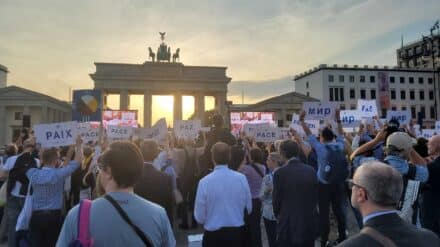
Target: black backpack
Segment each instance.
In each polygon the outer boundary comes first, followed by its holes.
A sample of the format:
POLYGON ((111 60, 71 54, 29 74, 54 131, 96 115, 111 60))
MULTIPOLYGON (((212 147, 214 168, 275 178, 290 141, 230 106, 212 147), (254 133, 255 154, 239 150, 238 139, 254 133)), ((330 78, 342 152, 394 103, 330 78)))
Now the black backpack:
POLYGON ((26 175, 27 171, 32 168, 37 168, 37 164, 31 153, 27 152, 25 152, 18 156, 18 157, 14 165, 14 166, 9 173, 9 177, 7 185, 7 192, 9 196, 14 187, 16 183, 16 182, 20 182, 22 186, 19 192, 20 195, 26 196, 29 183, 29 181, 26 175))
POLYGON ((327 151, 327 155, 326 157, 324 167, 319 168, 320 177, 330 184, 334 184, 344 182, 347 178, 349 174, 349 164, 345 155, 344 150, 340 150, 338 146, 334 145, 330 145, 326 144, 325 147, 327 151))

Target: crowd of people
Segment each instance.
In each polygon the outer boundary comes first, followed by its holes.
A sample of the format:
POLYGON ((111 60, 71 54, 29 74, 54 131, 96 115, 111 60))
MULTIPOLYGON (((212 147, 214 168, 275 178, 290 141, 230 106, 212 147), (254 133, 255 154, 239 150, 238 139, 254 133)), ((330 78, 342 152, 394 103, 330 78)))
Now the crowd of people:
POLYGON ((416 138, 412 125, 404 126, 394 119, 383 125, 374 117, 379 128, 373 128, 375 123, 359 125, 357 133, 345 133, 337 110, 335 116, 336 126, 328 125, 321 128, 317 136, 307 127, 305 111, 298 116, 302 131, 291 129, 289 138, 271 143, 259 143, 247 132, 235 137, 225 128, 222 116, 216 115, 212 118, 213 128, 207 133, 201 133, 192 139, 179 139, 170 134, 165 143, 151 139, 109 140, 102 131, 96 143, 84 143, 79 136, 73 146, 41 149, 31 132, 24 131, 16 143, 5 146, 0 174, 4 184, 5 203, 0 230, 0 238, 6 238, 9 246, 176 246, 174 231, 179 228, 185 230, 203 227, 203 246, 246 246, 255 247, 314 246, 317 241, 322 246, 440 246, 440 134, 428 139, 416 138), (347 221, 349 209, 355 217, 360 232, 349 238, 347 221), (336 222, 337 238, 329 239, 333 217, 336 222), (263 239, 262 228, 266 232, 267 244, 263 239), (25 216, 29 209, 31 213, 27 223, 25 216))

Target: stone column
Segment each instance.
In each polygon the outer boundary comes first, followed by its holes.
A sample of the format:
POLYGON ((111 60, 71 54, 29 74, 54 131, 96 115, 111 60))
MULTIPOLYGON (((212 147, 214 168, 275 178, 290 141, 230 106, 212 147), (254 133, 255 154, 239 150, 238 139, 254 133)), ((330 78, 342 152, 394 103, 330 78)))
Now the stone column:
POLYGON ((205 110, 205 97, 203 93, 201 91, 194 96, 195 100, 195 114, 196 118, 201 120, 203 121, 204 114, 205 110))
POLYGON ((23 107, 23 115, 30 115, 30 111, 29 106, 25 105, 23 107))
POLYGON ((282 127, 286 126, 287 122, 286 116, 286 112, 285 108, 282 107, 280 112, 281 116, 282 117, 278 117, 278 120, 283 120, 283 126, 280 127, 282 127))
POLYGON ((120 109, 118 110, 128 110, 129 104, 129 95, 128 90, 121 90, 120 95, 120 109))
POLYGON ((152 95, 150 91, 145 91, 144 94, 144 118, 143 127, 151 127, 152 123, 151 124, 152 112, 152 95))
POLYGON ((47 105, 43 105, 41 109, 42 109, 41 122, 42 123, 47 123, 48 121, 48 109, 47 105))
POLYGON ((6 108, 4 105, 0 105, 0 144, 2 145, 7 143, 5 138, 7 129, 6 128, 7 124, 6 123, 6 108))
POLYGON ((216 112, 217 110, 219 114, 223 115, 225 114, 226 104, 226 97, 225 93, 217 93, 215 96, 215 106, 216 112))
POLYGON ((182 94, 180 93, 175 93, 174 95, 174 99, 173 116, 174 116, 173 121, 180 120, 182 120, 182 94))

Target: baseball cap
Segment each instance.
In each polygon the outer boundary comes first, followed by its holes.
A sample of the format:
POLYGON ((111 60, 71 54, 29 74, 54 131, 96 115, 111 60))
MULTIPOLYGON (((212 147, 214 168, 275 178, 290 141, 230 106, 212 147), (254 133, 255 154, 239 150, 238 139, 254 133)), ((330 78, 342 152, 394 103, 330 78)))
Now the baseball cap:
POLYGON ((409 136, 407 133, 403 132, 394 132, 393 134, 389 135, 386 141, 386 146, 392 146, 403 151, 409 150, 411 148, 416 144, 417 144, 417 140, 409 136))

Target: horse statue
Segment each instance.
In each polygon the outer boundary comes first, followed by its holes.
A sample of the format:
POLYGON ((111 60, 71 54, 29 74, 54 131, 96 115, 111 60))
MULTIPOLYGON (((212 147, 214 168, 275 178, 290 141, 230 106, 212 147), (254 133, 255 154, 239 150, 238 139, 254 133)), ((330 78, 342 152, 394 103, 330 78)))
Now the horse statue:
POLYGON ((180 62, 180 57, 179 52, 180 54, 180 48, 177 48, 175 53, 174 53, 172 58, 173 62, 176 62, 178 59, 180 62))
POLYGON ((149 58, 153 59, 152 60, 152 62, 155 62, 155 54, 152 50, 151 47, 147 48, 149 49, 149 58))

